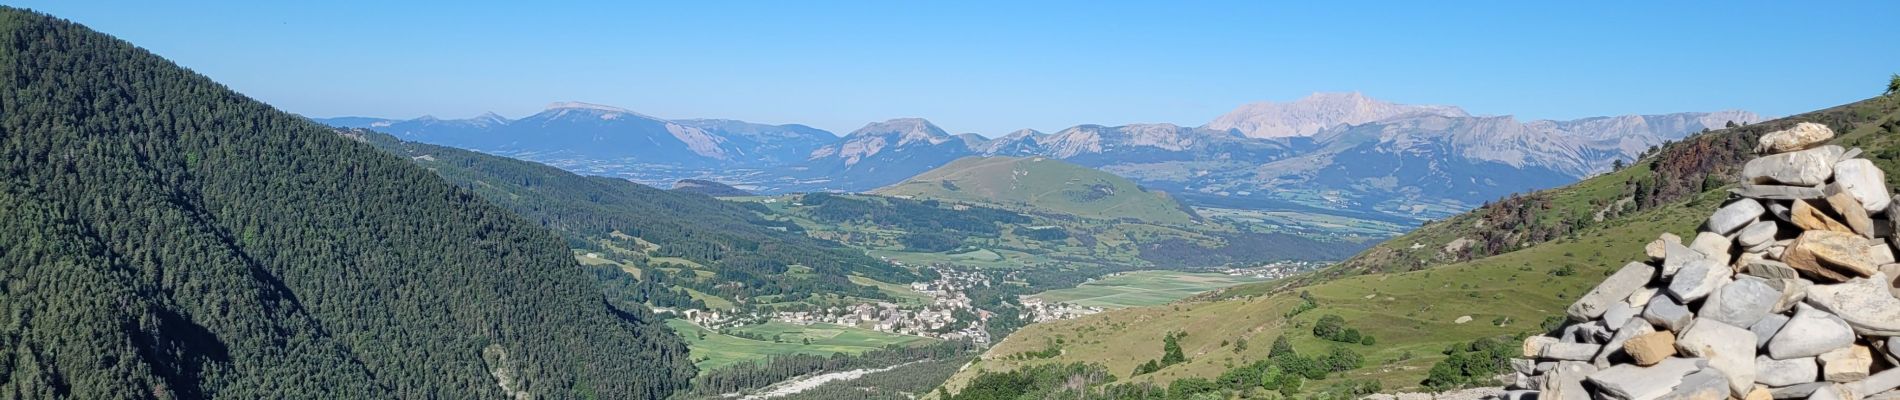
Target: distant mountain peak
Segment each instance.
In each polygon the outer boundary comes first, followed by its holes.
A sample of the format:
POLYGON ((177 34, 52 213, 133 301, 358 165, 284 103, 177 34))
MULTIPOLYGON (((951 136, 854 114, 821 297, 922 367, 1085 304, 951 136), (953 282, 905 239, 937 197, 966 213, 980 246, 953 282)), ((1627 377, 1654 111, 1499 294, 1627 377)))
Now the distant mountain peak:
POLYGON ((941 128, 922 118, 896 118, 880 122, 871 123, 847 135, 846 138, 855 137, 875 136, 882 137, 896 137, 899 145, 922 141, 937 143, 950 139, 950 135, 941 128))
POLYGON ((548 114, 552 117, 562 117, 572 115, 595 117, 604 120, 613 120, 628 117, 659 121, 665 120, 636 112, 623 108, 598 104, 572 101, 550 103, 541 114, 548 114))
POLYGON ((509 119, 491 111, 489 111, 469 119, 469 121, 486 125, 502 125, 513 121, 509 119))
POLYGON ((567 109, 576 109, 598 111, 619 113, 638 114, 630 110, 623 108, 598 104, 574 101, 566 101, 562 102, 554 102, 549 104, 545 109, 548 111, 567 109))
POLYGON ((1202 127, 1217 130, 1235 130, 1248 137, 1269 138, 1312 135, 1322 130, 1343 124, 1354 125, 1403 116, 1436 115, 1455 117, 1470 116, 1463 110, 1454 106, 1397 104, 1372 98, 1357 92, 1317 92, 1288 103, 1258 102, 1242 105, 1202 127))
MULTIPOLYGON (((870 123, 844 136, 839 142, 817 149, 811 153, 811 159, 838 157, 844 166, 852 166, 864 159, 891 149, 907 148, 914 145, 933 146, 959 139, 926 120, 921 118, 897 118, 884 121, 870 123)), ((964 145, 962 151, 967 152, 972 139, 962 138, 964 145)))
POLYGON ((1025 128, 1014 131, 1002 137, 1005 139, 1012 139, 1034 137, 1043 135, 1043 133, 1034 129, 1025 128))

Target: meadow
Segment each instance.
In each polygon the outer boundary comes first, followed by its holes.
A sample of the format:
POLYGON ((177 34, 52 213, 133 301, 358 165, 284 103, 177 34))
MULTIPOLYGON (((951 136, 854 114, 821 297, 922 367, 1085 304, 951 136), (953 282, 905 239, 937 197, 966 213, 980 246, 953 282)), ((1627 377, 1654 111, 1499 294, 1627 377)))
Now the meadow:
POLYGON ((765 337, 769 340, 758 340, 719 333, 679 319, 670 319, 665 323, 686 341, 696 366, 702 371, 714 370, 744 362, 761 362, 772 356, 794 354, 827 355, 838 353, 857 354, 891 345, 921 345, 938 341, 929 338, 880 332, 859 328, 828 324, 800 325, 777 322, 735 328, 741 335, 765 337))

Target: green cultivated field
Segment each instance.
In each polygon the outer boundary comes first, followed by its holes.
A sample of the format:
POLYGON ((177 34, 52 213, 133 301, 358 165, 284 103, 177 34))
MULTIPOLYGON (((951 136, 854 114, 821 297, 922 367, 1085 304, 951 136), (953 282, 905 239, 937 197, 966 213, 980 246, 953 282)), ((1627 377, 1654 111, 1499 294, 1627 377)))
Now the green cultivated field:
POLYGON ((1110 308, 1122 308, 1161 305, 1206 291, 1259 281, 1253 278, 1211 273, 1192 273, 1173 271, 1138 271, 1107 277, 1086 283, 1075 288, 1047 291, 1034 296, 1047 301, 1110 308))
POLYGON ((795 354, 826 355, 837 353, 858 354, 893 344, 908 345, 920 345, 936 341, 928 338, 879 332, 866 329, 826 324, 806 326, 777 322, 736 328, 740 332, 751 335, 761 335, 769 340, 762 341, 728 335, 704 329, 684 320, 672 319, 666 323, 686 341, 696 366, 702 371, 710 371, 743 362, 760 362, 772 356, 795 354), (803 339, 811 339, 809 345, 803 343, 803 339), (776 342, 768 339, 779 338, 776 342))

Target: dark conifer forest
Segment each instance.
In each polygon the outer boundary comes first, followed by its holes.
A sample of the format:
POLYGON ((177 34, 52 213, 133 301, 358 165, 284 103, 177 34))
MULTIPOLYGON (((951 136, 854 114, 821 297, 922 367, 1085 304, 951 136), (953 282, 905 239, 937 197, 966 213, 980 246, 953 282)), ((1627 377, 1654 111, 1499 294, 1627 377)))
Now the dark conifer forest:
POLYGON ((123 41, 56 18, 12 8, 0 8, 0 180, 0 362, 0 398, 638 398, 666 398, 694 376, 684 345, 641 305, 611 307, 560 237, 420 168, 297 116, 278 111, 123 41))

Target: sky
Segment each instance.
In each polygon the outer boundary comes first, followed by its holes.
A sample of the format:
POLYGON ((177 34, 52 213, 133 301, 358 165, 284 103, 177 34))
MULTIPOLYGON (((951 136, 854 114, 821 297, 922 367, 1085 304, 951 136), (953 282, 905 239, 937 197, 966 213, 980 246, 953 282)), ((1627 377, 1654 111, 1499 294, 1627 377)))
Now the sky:
POLYGON ((998 136, 1023 127, 1052 132, 1072 125, 1159 122, 1198 126, 1246 102, 1293 100, 1314 92, 1353 91, 1399 103, 1456 105, 1476 114, 1558 119, 1625 114, 1742 109, 1778 117, 1877 96, 1900 66, 1893 16, 1900 15, 1900 2, 1423 2, 1197 2, 1037 1, 873 2, 813 1, 542 2, 19 1, 5 4, 43 11, 125 39, 281 109, 314 117, 351 116, 465 118, 490 110, 513 119, 538 112, 552 101, 581 101, 619 106, 662 118, 727 118, 774 124, 801 123, 843 134, 876 120, 922 116, 951 132, 998 136))

